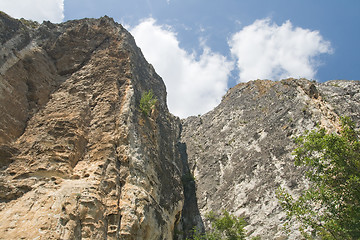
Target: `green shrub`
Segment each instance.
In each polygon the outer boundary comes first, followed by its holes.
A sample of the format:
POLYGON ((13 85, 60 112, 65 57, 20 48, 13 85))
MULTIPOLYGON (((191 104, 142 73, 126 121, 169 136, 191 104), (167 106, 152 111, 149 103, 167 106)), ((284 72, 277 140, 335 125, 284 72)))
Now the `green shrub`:
POLYGON ((305 238, 310 239, 354 239, 360 239, 360 147, 359 132, 355 130, 355 124, 348 118, 342 118, 342 128, 339 134, 331 133, 327 133, 323 128, 309 133, 296 139, 298 146, 294 152, 296 166, 307 166, 306 178, 311 182, 310 188, 302 193, 297 200, 284 189, 279 188, 277 192, 278 199, 281 205, 286 212, 289 219, 296 218, 300 224, 299 229, 305 238))
POLYGON ((244 240, 246 233, 244 227, 247 225, 244 219, 240 217, 237 217, 229 213, 225 210, 221 215, 217 215, 211 211, 206 217, 210 222, 210 229, 207 233, 202 233, 196 229, 193 230, 193 234, 192 239, 195 240, 244 240))
POLYGON ((150 113, 152 109, 154 109, 157 102, 157 98, 154 95, 152 90, 150 90, 148 91, 143 93, 140 102, 140 106, 139 106, 141 111, 144 115, 149 116, 150 113))

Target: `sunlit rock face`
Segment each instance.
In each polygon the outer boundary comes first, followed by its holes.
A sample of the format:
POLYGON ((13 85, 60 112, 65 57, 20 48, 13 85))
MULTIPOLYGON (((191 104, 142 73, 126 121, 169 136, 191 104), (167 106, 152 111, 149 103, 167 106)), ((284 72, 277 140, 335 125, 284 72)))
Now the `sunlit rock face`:
POLYGON ((260 80, 240 84, 229 90, 223 98, 221 104, 212 111, 202 116, 186 118, 183 123, 182 141, 186 144, 188 160, 192 174, 196 180, 198 203, 202 217, 211 210, 216 211, 227 210, 238 216, 243 216, 249 224, 246 228, 251 237, 260 236, 264 239, 299 239, 299 233, 296 229, 296 223, 292 223, 292 230, 289 236, 285 235, 282 230, 286 215, 279 206, 275 194, 276 189, 281 186, 296 196, 300 191, 308 186, 303 173, 303 169, 295 168, 291 153, 295 146, 292 139, 308 130, 316 129, 317 124, 331 131, 339 131, 339 116, 348 115, 358 124, 360 119, 360 81, 331 81, 321 84, 302 79, 288 79, 277 82, 260 80))
POLYGON ((303 79, 289 79, 276 82, 259 80, 240 84, 229 90, 218 107, 206 114, 181 120, 169 113, 166 104, 166 90, 163 81, 146 61, 131 35, 121 26, 108 17, 70 21, 58 25, 47 22, 41 24, 15 20, 0 11, 0 239, 151 239, 184 239, 190 236, 193 228, 203 229, 206 212, 226 210, 238 216, 243 216, 249 224, 246 228, 250 237, 260 236, 264 239, 299 239, 294 222, 289 237, 281 231, 286 217, 277 203, 275 192, 280 185, 295 195, 308 186, 302 170, 295 168, 291 154, 294 147, 293 138, 319 125, 331 131, 339 131, 339 115, 349 115, 358 125, 360 120, 360 86, 358 81, 331 81, 321 84, 303 79), (158 100, 152 110, 144 115, 139 106, 142 94, 151 89, 158 100))
POLYGON ((173 239, 175 229, 181 230, 182 209, 184 204, 184 192, 181 177, 186 170, 179 153, 180 120, 169 113, 166 104, 166 91, 163 81, 146 61, 131 35, 121 26, 108 17, 71 21, 57 25, 47 22, 32 27, 1 13, 0 24, 1 33, 0 90, 0 239, 173 239), (151 89, 158 100, 153 111, 147 116, 139 110, 141 94, 151 89))

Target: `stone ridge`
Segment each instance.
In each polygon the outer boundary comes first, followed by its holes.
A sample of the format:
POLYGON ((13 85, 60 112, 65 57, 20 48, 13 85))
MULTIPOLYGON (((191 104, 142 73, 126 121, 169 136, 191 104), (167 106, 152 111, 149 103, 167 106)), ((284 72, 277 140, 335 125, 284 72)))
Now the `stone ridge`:
POLYGON ((294 147, 293 137, 298 136, 308 130, 316 129, 317 124, 331 131, 337 131, 339 127, 339 116, 346 115, 351 117, 359 126, 360 108, 360 81, 331 81, 324 83, 311 82, 305 79, 287 79, 278 82, 258 80, 240 84, 229 90, 218 107, 203 116, 191 117, 183 120, 182 140, 187 149, 187 155, 192 174, 196 180, 198 204, 202 217, 211 210, 220 211, 225 209, 238 216, 243 216, 249 224, 246 228, 251 237, 259 236, 263 239, 299 239, 299 233, 294 228, 288 237, 281 231, 285 220, 285 213, 280 209, 275 196, 275 191, 280 185, 296 195, 307 186, 302 169, 295 168, 291 154, 294 147))
POLYGON ((46 22, 34 28, 29 27, 1 12, 0 17, 1 40, 0 82, 0 239, 173 239, 176 227, 178 232, 184 231, 182 224, 187 215, 182 213, 185 198, 181 178, 188 170, 180 155, 178 144, 180 129, 180 120, 169 113, 166 104, 166 90, 163 81, 146 61, 131 35, 121 26, 108 17, 78 20, 57 24, 46 22), (139 103, 143 92, 152 89, 158 101, 150 116, 144 116, 139 110, 139 103))

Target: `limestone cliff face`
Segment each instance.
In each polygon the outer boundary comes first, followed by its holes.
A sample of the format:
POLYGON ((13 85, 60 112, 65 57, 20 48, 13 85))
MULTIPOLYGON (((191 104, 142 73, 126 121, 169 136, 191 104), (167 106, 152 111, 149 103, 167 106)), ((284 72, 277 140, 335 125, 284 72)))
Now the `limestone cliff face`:
POLYGON ((218 107, 203 116, 190 117, 181 121, 169 113, 166 104, 166 90, 163 81, 146 61, 131 35, 121 26, 108 17, 71 21, 60 24, 45 22, 40 25, 15 20, 0 11, 0 239, 185 239, 193 227, 204 228, 203 219, 207 212, 226 210, 247 219, 249 237, 260 236, 264 239, 297 239, 300 234, 294 230, 288 237, 281 230, 286 217, 278 205, 274 194, 277 187, 281 186, 296 194, 307 186, 302 170, 294 167, 291 155, 294 146, 292 138, 319 125, 336 132, 339 127, 339 116, 348 114, 358 125, 360 120, 360 85, 358 81, 331 81, 321 84, 302 79, 289 79, 278 82, 256 81, 240 84, 229 90, 218 107), (151 89, 158 100, 154 109, 146 116, 139 110, 141 94, 151 89))
POLYGON ((293 230, 288 237, 281 231, 286 215, 280 209, 275 196, 275 191, 280 185, 296 195, 307 186, 302 170, 294 167, 293 159, 291 155, 294 145, 292 138, 301 134, 306 130, 315 129, 317 124, 335 132, 339 127, 339 116, 345 115, 350 116, 358 125, 360 121, 360 81, 331 81, 321 84, 302 79, 289 79, 278 82, 266 81, 256 81, 240 84, 229 90, 218 107, 203 116, 186 118, 183 122, 182 140, 187 147, 187 155, 191 170, 196 180, 198 202, 200 211, 203 216, 211 210, 218 211, 227 210, 239 216, 243 216, 250 225, 246 228, 252 237, 259 236, 263 239, 299 239, 299 232, 293 230))
POLYGON ((184 169, 178 148, 180 121, 169 113, 166 104, 166 91, 163 81, 146 61, 129 33, 121 26, 108 17, 78 20, 55 25, 47 22, 32 28, 1 13, 0 22, 0 39, 1 43, 0 68, 0 239, 173 239, 174 228, 180 229, 181 214, 184 202, 183 185, 181 179, 184 169), (138 111, 141 93, 152 89, 158 100, 155 108, 148 117, 138 111))

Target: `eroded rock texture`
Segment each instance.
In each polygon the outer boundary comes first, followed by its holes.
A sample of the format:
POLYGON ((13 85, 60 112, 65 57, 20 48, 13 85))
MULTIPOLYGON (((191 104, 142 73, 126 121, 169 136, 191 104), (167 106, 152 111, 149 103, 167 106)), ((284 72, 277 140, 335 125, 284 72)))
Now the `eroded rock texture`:
POLYGON ((294 230, 288 237, 281 230, 286 217, 277 204, 275 191, 279 185, 296 194, 307 186, 302 170, 294 167, 291 155, 294 146, 292 138, 320 125, 331 131, 339 130, 339 115, 349 115, 358 125, 360 118, 360 85, 358 81, 331 81, 321 84, 302 79, 289 79, 278 82, 256 81, 240 84, 229 90, 218 107, 204 115, 180 120, 169 113, 166 104, 166 91, 163 81, 146 61, 129 33, 110 18, 76 20, 60 24, 45 22, 39 25, 13 19, 0 11, 0 239, 170 239, 186 239, 195 225, 200 230, 204 229, 203 220, 206 212, 227 210, 248 220, 249 238, 259 236, 263 239, 298 239, 299 233, 294 230), (158 100, 154 109, 147 116, 140 111, 139 104, 142 93, 152 90, 158 100))
POLYGON ((56 25, 46 22, 33 29, 1 13, 0 22, 1 35, 0 78, 0 239, 173 239, 174 228, 182 229, 180 225, 184 200, 182 177, 184 168, 177 145, 180 131, 180 121, 169 113, 166 104, 166 90, 162 80, 145 60, 130 34, 121 26, 108 17, 71 21, 56 25), (155 108, 148 117, 139 111, 139 103, 142 93, 151 89, 158 100, 155 108))
POLYGON ((263 239, 299 239, 299 232, 295 231, 296 223, 292 224, 293 230, 288 237, 281 231, 285 218, 285 213, 281 211, 275 196, 276 190, 280 185, 296 195, 307 186, 302 170, 294 167, 291 153, 294 147, 292 138, 301 134, 306 130, 316 129, 317 124, 331 131, 337 131, 339 127, 339 116, 345 115, 350 116, 358 125, 360 114, 360 81, 330 81, 323 84, 319 84, 303 79, 289 79, 278 82, 266 81, 255 81, 240 84, 229 90, 218 107, 203 116, 186 118, 183 122, 182 140, 187 147, 187 155, 191 170, 196 180, 198 203, 202 217, 212 210, 216 212, 227 210, 238 216, 243 216, 250 225, 246 227, 251 237, 259 236, 263 239))

